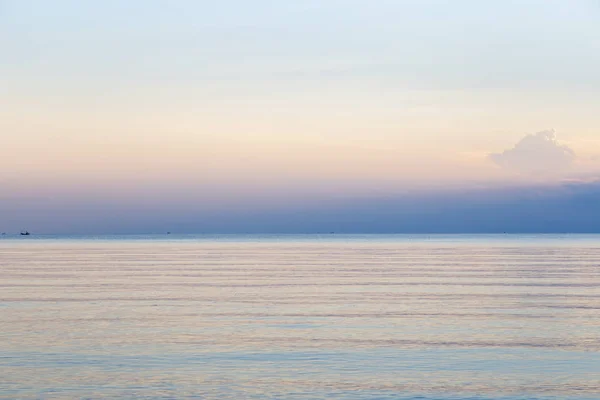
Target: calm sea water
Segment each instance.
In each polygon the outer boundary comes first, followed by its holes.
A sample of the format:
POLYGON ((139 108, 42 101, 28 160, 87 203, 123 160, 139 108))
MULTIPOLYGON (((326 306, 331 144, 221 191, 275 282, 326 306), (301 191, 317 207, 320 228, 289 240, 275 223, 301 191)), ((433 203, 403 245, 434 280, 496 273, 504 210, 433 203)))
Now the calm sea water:
POLYGON ((311 235, 281 236, 156 236, 85 237, 41 236, 0 238, 0 397, 12 399, 132 398, 162 399, 600 399, 600 236, 515 236, 508 235, 452 236, 375 236, 311 235))

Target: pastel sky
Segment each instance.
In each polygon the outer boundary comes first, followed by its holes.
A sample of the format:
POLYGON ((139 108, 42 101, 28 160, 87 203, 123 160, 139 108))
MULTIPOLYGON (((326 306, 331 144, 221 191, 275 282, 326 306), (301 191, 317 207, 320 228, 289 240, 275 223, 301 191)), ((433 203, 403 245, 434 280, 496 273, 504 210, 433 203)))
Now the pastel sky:
MULTIPOLYGON (((501 199, 507 213, 535 193, 555 212, 588 189, 595 196, 600 168, 600 8, 599 0, 301 0, 178 0, 83 1, 75 0, 0 0, 0 231, 80 232, 213 231, 370 231, 505 231, 491 216, 500 206, 493 199, 501 199), (464 211, 465 199, 480 199, 476 206, 490 220, 483 225, 435 225, 441 213, 450 218, 464 211), (416 215, 410 221, 396 213, 416 215), (447 210, 449 198, 457 206, 447 210)), ((580 216, 561 217, 561 226, 544 225, 542 213, 539 221, 508 227, 516 231, 591 230, 575 223, 580 216)))

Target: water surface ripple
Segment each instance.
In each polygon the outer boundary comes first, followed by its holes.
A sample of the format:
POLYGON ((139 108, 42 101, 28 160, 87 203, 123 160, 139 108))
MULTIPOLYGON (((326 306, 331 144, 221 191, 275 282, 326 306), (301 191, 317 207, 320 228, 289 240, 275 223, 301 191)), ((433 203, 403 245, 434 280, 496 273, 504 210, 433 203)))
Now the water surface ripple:
POLYGON ((0 397, 8 399, 134 398, 149 399, 431 399, 600 399, 600 236, 507 236, 311 235, 229 236, 129 236, 0 238, 0 397))

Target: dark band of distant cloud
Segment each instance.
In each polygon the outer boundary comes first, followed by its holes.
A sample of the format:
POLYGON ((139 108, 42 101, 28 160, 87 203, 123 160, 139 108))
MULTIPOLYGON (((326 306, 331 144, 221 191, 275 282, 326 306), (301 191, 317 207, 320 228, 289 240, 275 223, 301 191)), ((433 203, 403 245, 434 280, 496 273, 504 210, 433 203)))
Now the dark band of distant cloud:
POLYGON ((334 201, 305 203, 297 202, 271 209, 253 207, 240 198, 236 207, 208 210, 201 205, 157 202, 140 207, 130 204, 69 200, 52 202, 42 207, 13 204, 9 209, 5 207, 0 212, 4 225, 0 231, 20 230, 24 227, 35 232, 58 233, 149 233, 160 232, 195 233, 321 233, 325 232, 354 233, 581 233, 600 232, 600 180, 585 182, 566 182, 556 185, 532 185, 525 187, 486 188, 455 191, 442 190, 425 194, 408 194, 383 196, 368 198, 338 198, 334 201))

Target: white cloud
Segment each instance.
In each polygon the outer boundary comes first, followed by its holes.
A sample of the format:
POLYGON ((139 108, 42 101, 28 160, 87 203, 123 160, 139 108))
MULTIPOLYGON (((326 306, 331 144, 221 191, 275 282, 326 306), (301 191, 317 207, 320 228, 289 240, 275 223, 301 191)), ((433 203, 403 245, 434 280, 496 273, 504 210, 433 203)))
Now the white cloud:
POLYGON ((525 137, 512 148, 500 153, 489 154, 489 158, 495 163, 504 168, 526 174, 539 175, 559 174, 568 171, 572 166, 576 158, 575 152, 569 147, 558 142, 554 130, 549 130, 530 135, 525 137))

